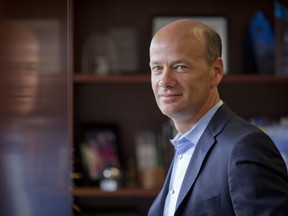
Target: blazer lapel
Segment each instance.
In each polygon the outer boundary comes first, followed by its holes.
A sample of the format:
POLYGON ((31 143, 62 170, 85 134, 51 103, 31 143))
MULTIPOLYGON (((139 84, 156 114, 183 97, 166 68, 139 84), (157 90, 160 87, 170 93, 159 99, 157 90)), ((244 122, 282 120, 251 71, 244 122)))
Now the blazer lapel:
POLYGON ((187 170, 189 172, 186 172, 181 188, 177 202, 176 209, 177 209, 180 204, 183 200, 190 189, 193 185, 198 175, 204 159, 207 154, 207 153, 212 146, 213 146, 214 142, 215 141, 213 136, 207 132, 206 131, 204 136, 201 137, 195 149, 192 157, 189 163, 187 170))
POLYGON ((201 137, 195 149, 191 159, 188 166, 187 171, 183 180, 183 183, 180 191, 179 196, 177 201, 176 210, 182 202, 190 189, 193 185, 199 173, 204 160, 207 154, 211 148, 215 143, 215 136, 220 133, 230 117, 234 114, 224 103, 217 111, 211 120, 201 137))

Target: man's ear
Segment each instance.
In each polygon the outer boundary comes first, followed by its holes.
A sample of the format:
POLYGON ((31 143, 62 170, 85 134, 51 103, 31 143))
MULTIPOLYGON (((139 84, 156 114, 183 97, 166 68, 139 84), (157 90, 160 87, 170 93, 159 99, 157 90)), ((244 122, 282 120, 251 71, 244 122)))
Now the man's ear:
POLYGON ((224 68, 223 59, 220 57, 218 57, 214 62, 211 69, 212 69, 211 81, 211 85, 215 86, 219 86, 218 85, 221 81, 224 74, 224 68))

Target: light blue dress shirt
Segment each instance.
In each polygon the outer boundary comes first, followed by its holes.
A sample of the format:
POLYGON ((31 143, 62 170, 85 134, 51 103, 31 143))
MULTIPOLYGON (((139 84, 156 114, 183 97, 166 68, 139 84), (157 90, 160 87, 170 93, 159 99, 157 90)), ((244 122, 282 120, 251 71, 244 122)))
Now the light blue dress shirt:
POLYGON ((178 197, 181 187, 188 165, 193 153, 196 146, 206 127, 218 109, 223 103, 221 99, 216 105, 209 110, 188 132, 183 135, 179 133, 171 140, 170 140, 176 151, 174 158, 174 162, 169 186, 169 191, 166 198, 164 209, 164 216, 173 216, 175 212, 178 197))

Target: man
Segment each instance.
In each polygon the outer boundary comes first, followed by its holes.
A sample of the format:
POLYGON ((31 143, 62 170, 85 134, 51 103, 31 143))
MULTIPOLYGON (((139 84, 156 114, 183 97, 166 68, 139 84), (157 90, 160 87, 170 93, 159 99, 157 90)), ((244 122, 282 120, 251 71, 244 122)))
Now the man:
POLYGON ((31 116, 35 108, 36 101, 39 82, 38 68, 39 56, 39 42, 34 32, 24 25, 19 22, 10 20, 0 21, 0 100, 1 104, 0 111, 0 117, 1 121, 0 128, 0 169, 2 174, 2 179, 0 185, 1 194, 0 215, 15 215, 30 216, 35 215, 32 210, 32 205, 35 200, 35 193, 32 188, 35 183, 35 155, 37 147, 35 141, 35 129, 31 127, 32 123, 31 116))
POLYGON ((157 103, 162 113, 172 119, 176 128, 179 133, 171 141, 176 150, 175 156, 167 175, 163 188, 150 208, 149 216, 173 215, 186 216, 211 215, 228 216, 232 215, 243 216, 257 215, 262 216, 268 215, 279 216, 288 215, 288 179, 285 164, 279 152, 269 137, 260 130, 234 114, 221 99, 217 88, 223 76, 223 61, 221 57, 221 40, 218 34, 208 26, 192 20, 179 20, 161 28, 153 37, 150 47, 150 61, 152 86, 157 103))

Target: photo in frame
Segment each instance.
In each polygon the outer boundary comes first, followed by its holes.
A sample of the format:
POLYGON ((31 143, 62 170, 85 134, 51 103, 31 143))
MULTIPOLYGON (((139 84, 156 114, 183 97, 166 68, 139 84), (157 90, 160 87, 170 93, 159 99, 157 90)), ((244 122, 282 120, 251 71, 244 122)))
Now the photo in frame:
POLYGON ((80 149, 84 171, 90 183, 97 186, 99 182, 103 177, 103 171, 108 168, 115 167, 119 169, 121 168, 120 162, 119 151, 119 138, 118 129, 116 125, 112 124, 84 124, 81 129, 81 140, 80 149))
POLYGON ((205 24, 209 26, 215 30, 220 36, 222 40, 222 57, 224 61, 224 74, 227 74, 229 70, 229 66, 228 61, 229 63, 228 54, 228 22, 226 17, 222 16, 155 16, 152 21, 152 33, 153 35, 162 27, 172 22, 182 19, 191 19, 196 20, 205 24))

